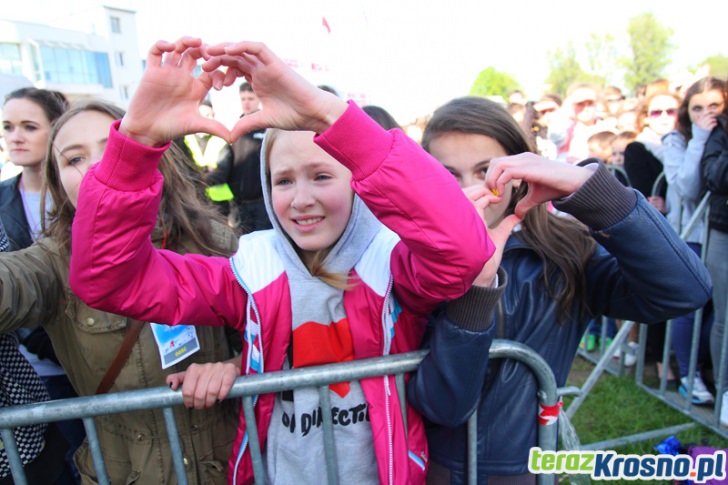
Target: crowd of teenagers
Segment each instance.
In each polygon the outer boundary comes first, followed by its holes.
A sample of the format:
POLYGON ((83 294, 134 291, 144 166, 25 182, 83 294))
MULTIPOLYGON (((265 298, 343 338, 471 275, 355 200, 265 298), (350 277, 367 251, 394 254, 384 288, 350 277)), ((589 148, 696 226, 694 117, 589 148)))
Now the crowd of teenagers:
MULTIPOLYGON (((225 398, 239 376, 430 349, 417 371, 408 376, 405 403, 401 403, 391 375, 329 385, 331 408, 351 418, 335 420, 333 433, 339 483, 372 484, 463 484, 475 472, 478 483, 533 484, 537 478, 528 471, 528 450, 536 445, 539 414, 536 379, 524 364, 488 359, 494 337, 524 343, 544 358, 563 387, 585 332, 603 317, 653 324, 681 318, 683 331, 692 332, 692 313, 707 305, 705 365, 718 370, 720 355, 728 280, 728 205, 728 128, 724 118, 725 83, 712 77, 699 80, 681 96, 664 86, 635 104, 634 136, 629 135, 626 101, 618 90, 575 84, 564 99, 549 94, 535 104, 515 101, 506 106, 484 98, 460 97, 438 107, 415 140, 382 107, 361 107, 301 78, 262 43, 245 42, 210 45, 186 36, 174 42, 158 41, 149 50, 146 68, 126 112, 97 98, 68 103, 61 94, 30 87, 10 94, 3 105, 3 134, 10 158, 23 172, 0 185, 1 254, 0 259, 0 374, 5 406, 52 399, 51 382, 41 380, 21 352, 58 363, 70 394, 83 396, 166 385, 183 393, 185 405, 174 410, 189 484, 251 484, 254 478, 247 423, 235 400, 225 398), (712 192, 707 266, 700 260, 701 228, 685 242, 678 233, 707 189, 712 192), (238 84, 243 113, 232 129, 216 121, 208 93, 238 84), (466 420, 477 412, 477 470, 467 470, 466 420), (173 338, 193 342, 198 351, 174 360, 168 348, 173 338)), ((321 483, 327 477, 322 426, 302 426, 321 411, 317 388, 256 396, 254 408, 266 484, 321 483)), ((162 412, 157 410, 97 417, 96 425, 110 483, 176 484, 162 412)), ((32 484, 99 483, 82 428, 72 422, 21 429, 20 439, 34 445, 21 457, 32 484), (57 429, 76 425, 75 439, 57 429)), ((0 484, 12 482, 5 455, 0 453, 0 484)), ((681 378, 688 375, 687 366, 676 346, 681 378)), ((705 389, 691 385, 694 400, 705 389)))

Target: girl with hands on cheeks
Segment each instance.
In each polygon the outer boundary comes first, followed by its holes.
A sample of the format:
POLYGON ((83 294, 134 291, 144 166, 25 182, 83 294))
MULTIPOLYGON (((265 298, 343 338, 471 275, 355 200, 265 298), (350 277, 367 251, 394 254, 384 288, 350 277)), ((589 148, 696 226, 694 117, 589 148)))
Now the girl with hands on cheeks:
POLYGON ((448 302, 431 319, 425 345, 431 350, 408 383, 408 400, 431 423, 427 428, 431 459, 428 484, 467 484, 467 417, 478 412, 477 483, 536 483, 528 468, 529 449, 537 445, 538 408, 536 379, 525 366, 509 359, 494 365, 487 358, 492 338, 505 338, 530 346, 550 364, 559 386, 564 385, 581 338, 590 320, 602 315, 648 323, 662 321, 701 306, 710 296, 710 280, 703 265, 642 196, 618 182, 596 158, 574 165, 551 161, 532 153, 521 129, 503 107, 484 98, 468 97, 452 100, 434 112, 424 131, 422 144, 457 180, 481 216, 497 248, 466 295, 448 302), (570 216, 562 217, 549 212, 547 201, 570 216))
MULTIPOLYGON (((126 116, 110 130, 104 157, 84 177, 74 228, 71 282, 73 289, 89 305, 147 321, 171 324, 229 326, 242 333, 244 346, 240 358, 232 362, 192 367, 183 375, 173 375, 167 381, 175 390, 181 386, 188 408, 205 408, 227 395, 236 374, 253 374, 393 354, 419 348, 430 312, 443 302, 463 295, 495 249, 473 206, 447 171, 400 130, 385 131, 361 109, 309 84, 261 43, 245 42, 207 46, 197 39, 184 38, 174 43, 159 42, 150 49, 148 66, 126 116), (203 130, 230 140, 249 130, 267 128, 261 159, 261 182, 273 230, 253 232, 240 238, 238 252, 230 258, 182 256, 152 247, 148 233, 158 210, 162 179, 156 167, 170 139, 203 130), (239 120, 231 131, 199 115, 197 107, 209 90, 231 85, 240 76, 253 85, 262 109, 239 120), (195 78, 193 71, 198 60, 204 73, 195 78)), ((405 426, 398 397, 389 391, 395 386, 394 375, 330 385, 331 407, 357 419, 334 419, 337 471, 340 483, 423 484, 429 461, 422 419, 408 406, 405 426)), ((263 458, 263 476, 254 477, 247 424, 242 414, 228 469, 230 483, 322 483, 327 475, 317 389, 303 388, 284 393, 256 396, 254 407, 263 458)))

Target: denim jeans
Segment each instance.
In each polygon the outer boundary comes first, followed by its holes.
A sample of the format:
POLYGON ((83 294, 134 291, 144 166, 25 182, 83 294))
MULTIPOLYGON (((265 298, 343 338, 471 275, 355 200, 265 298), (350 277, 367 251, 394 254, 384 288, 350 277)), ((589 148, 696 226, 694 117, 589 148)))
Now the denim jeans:
MULTIPOLYGON (((671 343, 678 364, 680 377, 684 377, 688 375, 689 371, 690 357, 695 316, 695 312, 690 313, 673 319, 671 343)), ((697 364, 696 370, 700 371, 703 364, 707 362, 709 357, 709 344, 713 321, 712 305, 708 304, 704 309, 702 317, 702 322, 699 340, 697 364)), ((699 257, 701 253, 701 244, 688 241, 688 245, 699 257)))
POLYGON ((719 369, 724 330, 726 319, 726 310, 728 295, 728 233, 712 229, 709 232, 708 244, 706 256, 706 265, 710 273, 713 284, 713 297, 714 319, 712 328, 710 345, 713 364, 716 375, 720 373, 724 391, 728 391, 728 368, 719 369))

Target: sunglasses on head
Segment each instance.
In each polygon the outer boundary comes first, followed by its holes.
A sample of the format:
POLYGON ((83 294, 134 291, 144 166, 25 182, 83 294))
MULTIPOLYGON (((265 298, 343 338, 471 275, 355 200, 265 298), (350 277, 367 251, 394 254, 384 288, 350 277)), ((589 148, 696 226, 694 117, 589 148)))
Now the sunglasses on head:
POLYGON ((649 112, 649 116, 653 118, 657 118, 664 114, 666 114, 669 116, 676 116, 677 112, 677 108, 670 108, 668 109, 660 109, 650 110, 649 112))

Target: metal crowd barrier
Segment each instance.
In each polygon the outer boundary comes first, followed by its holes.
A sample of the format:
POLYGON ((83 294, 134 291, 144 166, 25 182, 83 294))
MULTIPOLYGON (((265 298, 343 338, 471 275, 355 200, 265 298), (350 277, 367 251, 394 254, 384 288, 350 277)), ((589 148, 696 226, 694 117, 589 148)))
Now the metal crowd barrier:
MULTIPOLYGON (((582 449, 607 449, 629 443, 633 443, 673 434, 698 424, 704 425, 722 437, 728 439, 728 430, 720 424, 720 416, 724 389, 721 382, 721 377, 728 364, 728 331, 723 331, 721 363, 713 363, 713 371, 716 383, 715 404, 713 409, 694 404, 691 399, 683 397, 678 391, 667 389, 667 366, 672 357, 672 320, 666 322, 665 341, 662 353, 663 370, 659 377, 659 383, 657 389, 644 383, 647 334, 647 325, 629 321, 625 322, 614 337, 610 347, 605 346, 607 326, 605 318, 602 318, 602 327, 601 344, 597 352, 587 352, 580 348, 579 355, 594 363, 595 367, 583 385, 580 393, 566 411, 567 417, 572 418, 604 371, 623 376, 625 371, 624 362, 625 354, 632 352, 636 354, 637 359, 634 375, 637 386, 689 418, 691 422, 681 425, 664 428, 629 436, 624 436, 594 444, 584 445, 582 449), (628 334, 633 325, 639 325, 639 347, 635 350, 625 346, 628 334), (618 364, 614 365, 613 355, 614 349, 620 349, 621 356, 618 364)), ((708 218, 710 193, 706 193, 691 218, 680 231, 680 236, 684 241, 699 223, 703 222, 701 258, 704 260, 707 248, 710 243, 708 236, 708 218)), ((689 398, 692 394, 694 377, 696 373, 701 333, 703 311, 700 309, 695 312, 692 334, 687 393, 689 398)), ((652 193, 657 193, 665 182, 664 175, 655 180, 652 193)), ((728 308, 723 322, 728 322, 728 308)))
MULTIPOLYGON (((157 408, 163 408, 176 476, 180 485, 186 485, 187 481, 178 434, 172 408, 183 404, 182 394, 167 387, 158 387, 103 395, 57 400, 0 409, 0 431, 14 481, 18 485, 28 485, 13 433, 13 428, 35 424, 72 419, 83 419, 95 468, 100 485, 109 484, 93 418, 97 416, 157 408)), ((328 407, 328 384, 385 375, 395 375, 400 403, 405 401, 404 374, 415 370, 428 351, 421 350, 392 356, 238 377, 228 398, 242 398, 243 410, 246 418, 256 483, 263 483, 264 469, 253 412, 253 396, 305 387, 319 387, 322 408, 328 407)), ((517 360, 528 366, 534 374, 539 384, 538 400, 542 406, 555 406, 560 398, 553 372, 545 361, 530 348, 520 343, 496 339, 490 350, 490 358, 508 358, 517 360)), ((323 413, 324 447, 327 464, 327 484, 338 484, 333 439, 332 413, 323 413)), ((477 413, 473 413, 468 422, 468 470, 477 470, 477 413)), ((558 439, 556 425, 539 425, 538 446, 544 450, 556 451, 558 439)), ((553 475, 538 475, 539 484, 554 483, 553 475)), ((469 484, 477 484, 477 474, 469 473, 469 484)), ((404 403, 401 410, 406 421, 404 403)))

